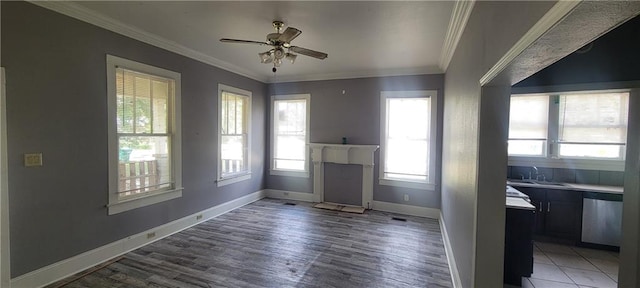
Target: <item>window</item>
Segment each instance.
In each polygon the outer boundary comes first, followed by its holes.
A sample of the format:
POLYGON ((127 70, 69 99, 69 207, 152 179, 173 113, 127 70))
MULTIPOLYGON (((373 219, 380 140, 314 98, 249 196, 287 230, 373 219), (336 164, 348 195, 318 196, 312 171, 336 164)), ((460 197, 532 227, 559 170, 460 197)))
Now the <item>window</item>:
POLYGON ((435 144, 431 141, 435 138, 436 112, 436 91, 382 91, 381 96, 381 128, 382 126, 380 184, 422 189, 433 189, 435 165, 431 155, 435 155, 435 144))
POLYGON ((510 157, 537 156, 547 159, 572 159, 580 161, 591 160, 624 160, 627 131, 628 108, 629 92, 596 91, 594 92, 582 92, 539 95, 512 95, 509 125, 509 146, 508 153, 510 157))
POLYGON ((148 65, 113 56, 107 55, 109 158, 109 215, 179 197, 182 193, 181 181, 180 136, 180 74, 148 65))
POLYGON ((628 93, 601 93, 597 94, 576 94, 559 96, 559 148, 558 153, 560 157, 593 158, 623 159, 624 151, 627 134, 628 102, 628 93))
POLYGON ((308 150, 307 145, 308 141, 310 98, 310 94, 303 94, 299 95, 280 95, 272 97, 272 159, 271 174, 276 175, 308 177, 309 170, 308 166, 308 150))
POLYGON ((548 129, 548 117, 549 97, 546 95, 525 95, 525 96, 511 97, 509 125, 509 134, 508 151, 509 155, 546 156, 546 148, 548 129))
POLYGON ((219 119, 218 123, 219 139, 219 151, 218 175, 217 184, 221 186, 245 180, 250 179, 250 130, 251 92, 221 84, 219 84, 219 119))

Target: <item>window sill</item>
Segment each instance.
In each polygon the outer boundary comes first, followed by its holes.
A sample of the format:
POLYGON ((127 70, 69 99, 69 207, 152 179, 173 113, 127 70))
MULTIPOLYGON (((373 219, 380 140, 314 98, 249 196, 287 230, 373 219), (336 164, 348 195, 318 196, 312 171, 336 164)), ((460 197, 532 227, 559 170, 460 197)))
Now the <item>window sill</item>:
POLYGON ((270 170, 270 175, 283 176, 292 177, 309 178, 309 171, 300 171, 280 170, 270 170))
POLYGON ((380 185, 400 187, 415 189, 430 191, 435 191, 435 185, 431 183, 426 182, 414 181, 405 180, 391 179, 381 179, 383 178, 379 179, 379 183, 380 185))
POLYGON ((248 174, 239 175, 232 178, 223 179, 219 179, 215 182, 217 182, 217 187, 221 187, 224 186, 243 181, 251 179, 251 173, 246 173, 248 174))
POLYGON ((162 202, 181 197, 183 188, 179 188, 171 190, 163 191, 139 198, 135 198, 121 201, 121 202, 110 204, 108 206, 108 215, 112 215, 138 208, 162 202))

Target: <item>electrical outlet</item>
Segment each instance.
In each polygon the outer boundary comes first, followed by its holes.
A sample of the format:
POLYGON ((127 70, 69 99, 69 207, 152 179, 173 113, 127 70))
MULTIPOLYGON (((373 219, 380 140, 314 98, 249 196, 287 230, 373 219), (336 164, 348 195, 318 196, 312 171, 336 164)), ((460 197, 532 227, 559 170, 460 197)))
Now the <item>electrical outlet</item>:
POLYGON ((42 153, 28 153, 24 154, 24 166, 27 167, 38 167, 43 166, 42 157, 42 153))
POLYGON ((202 219, 203 215, 202 217, 202 214, 200 214, 196 216, 196 220, 198 220, 202 219))
POLYGON ((404 194, 404 201, 409 201, 409 195, 408 194, 404 194))
POLYGON ((156 236, 156 233, 154 232, 149 232, 151 233, 147 233, 147 239, 148 239, 152 238, 156 236))

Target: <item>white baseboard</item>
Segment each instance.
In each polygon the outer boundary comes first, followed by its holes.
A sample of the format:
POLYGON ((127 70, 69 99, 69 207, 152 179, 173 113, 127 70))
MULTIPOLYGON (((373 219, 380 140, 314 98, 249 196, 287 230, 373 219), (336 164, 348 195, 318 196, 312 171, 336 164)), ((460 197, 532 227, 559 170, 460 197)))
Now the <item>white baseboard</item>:
POLYGON ((377 201, 373 201, 372 206, 373 210, 383 211, 414 216, 425 217, 435 219, 439 219, 440 215, 440 210, 438 209, 416 206, 400 204, 388 202, 377 201))
POLYGON ((266 196, 265 190, 261 190, 233 200, 232 200, 168 223, 111 243, 33 271, 17 277, 11 280, 11 288, 26 288, 41 287, 49 284, 94 266, 148 244, 156 241, 195 225, 261 199, 266 196), (148 237, 149 233, 155 233, 155 236, 148 237))
POLYGON ((453 288, 462 288, 462 285, 459 273, 457 267, 452 248, 451 244, 442 215, 441 213, 439 220, 440 227, 443 238, 445 249, 446 255, 448 260, 450 271, 452 278, 453 288))
POLYGON ((266 197, 280 199, 292 200, 308 202, 314 202, 314 194, 310 193, 295 192, 291 191, 282 190, 268 189, 264 189, 266 197))

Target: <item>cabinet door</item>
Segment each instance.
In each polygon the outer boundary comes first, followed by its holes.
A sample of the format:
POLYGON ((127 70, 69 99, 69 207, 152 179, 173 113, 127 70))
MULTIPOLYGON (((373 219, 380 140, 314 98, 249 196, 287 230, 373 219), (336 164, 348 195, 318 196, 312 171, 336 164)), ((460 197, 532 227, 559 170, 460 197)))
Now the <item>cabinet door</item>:
POLYGON ((531 203, 532 205, 536 206, 535 215, 534 234, 541 235, 545 233, 545 216, 546 210, 544 210, 546 203, 546 189, 539 188, 525 187, 518 187, 517 189, 530 197, 531 203))
POLYGON ((573 191, 549 190, 547 193, 547 206, 543 208, 546 214, 545 223, 545 234, 548 236, 574 241, 578 241, 579 237, 582 211, 581 194, 580 192, 573 191))

